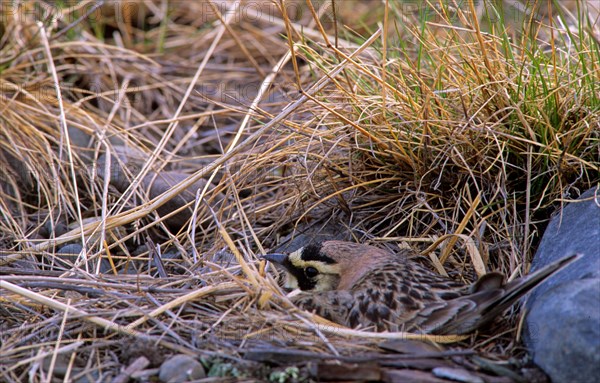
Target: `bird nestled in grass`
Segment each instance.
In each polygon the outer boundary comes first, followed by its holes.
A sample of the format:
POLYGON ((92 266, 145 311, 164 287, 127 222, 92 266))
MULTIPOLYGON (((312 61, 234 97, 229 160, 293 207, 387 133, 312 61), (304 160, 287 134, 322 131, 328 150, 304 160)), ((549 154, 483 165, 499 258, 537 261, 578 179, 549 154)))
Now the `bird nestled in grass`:
POLYGON ((410 257, 415 254, 409 249, 394 253, 373 246, 333 240, 309 245, 289 254, 276 253, 263 256, 267 260, 279 264, 285 268, 286 275, 285 288, 303 290, 292 299, 296 305, 334 322, 349 327, 373 328, 378 331, 407 331, 431 334, 467 334, 494 320, 521 297, 548 277, 574 260, 578 255, 568 256, 523 278, 505 283, 503 274, 494 272, 483 275, 474 284, 466 285, 429 270, 410 257))

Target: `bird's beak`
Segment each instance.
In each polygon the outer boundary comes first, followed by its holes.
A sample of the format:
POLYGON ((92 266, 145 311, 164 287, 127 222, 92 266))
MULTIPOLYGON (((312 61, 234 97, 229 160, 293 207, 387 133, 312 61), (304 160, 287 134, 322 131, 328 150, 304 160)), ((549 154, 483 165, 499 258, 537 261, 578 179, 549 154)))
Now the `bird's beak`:
POLYGON ((274 253, 270 254, 265 254, 262 259, 265 259, 271 262, 277 263, 278 264, 283 265, 287 258, 287 254, 279 253, 274 253))

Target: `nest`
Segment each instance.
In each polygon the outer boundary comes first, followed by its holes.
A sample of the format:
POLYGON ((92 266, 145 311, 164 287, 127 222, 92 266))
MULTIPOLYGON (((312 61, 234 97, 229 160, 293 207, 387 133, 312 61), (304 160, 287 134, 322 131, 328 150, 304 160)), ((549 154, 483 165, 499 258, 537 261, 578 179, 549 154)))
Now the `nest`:
POLYGON ((159 366, 172 353, 201 357, 206 367, 227 365, 225 375, 301 379, 284 371, 273 377, 270 365, 301 366, 300 375, 325 379, 331 366, 367 371, 363 379, 401 380, 403 369, 431 377, 435 366, 472 371, 491 381, 518 379, 525 370, 505 369, 506 354, 527 363, 518 341, 519 312, 516 308, 486 333, 467 337, 375 333, 342 328, 294 307, 259 257, 268 249, 293 247, 329 231, 348 239, 390 247, 411 246, 429 258, 431 268, 466 282, 487 271, 498 270, 512 277, 524 274, 549 216, 564 201, 598 182, 600 117, 596 84, 598 27, 579 30, 598 10, 587 3, 579 9, 514 9, 500 32, 490 17, 493 6, 484 2, 463 9, 426 3, 418 9, 395 4, 372 6, 358 0, 353 8, 334 3, 290 2, 239 3, 139 1, 51 5, 33 0, 4 8, 0 31, 0 122, 0 215, 0 319, 0 374, 5 382, 83 377, 100 381, 127 381, 122 372, 144 357, 147 361, 140 370, 159 366), (425 349, 398 339, 449 345, 425 349), (424 9, 438 21, 421 18, 424 9), (575 38, 577 49, 566 48, 575 38))

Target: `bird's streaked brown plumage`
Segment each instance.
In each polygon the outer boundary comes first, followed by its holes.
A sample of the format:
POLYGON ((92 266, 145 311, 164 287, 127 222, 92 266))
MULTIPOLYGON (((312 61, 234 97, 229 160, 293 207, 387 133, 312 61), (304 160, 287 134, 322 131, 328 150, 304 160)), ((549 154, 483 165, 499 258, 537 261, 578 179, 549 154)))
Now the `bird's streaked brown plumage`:
POLYGON ((528 276, 505 284, 503 275, 499 273, 488 273, 471 285, 466 285, 435 273, 409 258, 412 254, 409 249, 394 253, 372 246, 341 241, 326 241, 309 245, 290 254, 266 254, 265 259, 281 264, 286 270, 286 288, 304 291, 293 299, 296 305, 337 323, 350 327, 373 328, 379 331, 408 331, 437 334, 463 334, 471 332, 494 319, 526 293, 550 275, 573 260, 576 256, 567 257, 528 276))

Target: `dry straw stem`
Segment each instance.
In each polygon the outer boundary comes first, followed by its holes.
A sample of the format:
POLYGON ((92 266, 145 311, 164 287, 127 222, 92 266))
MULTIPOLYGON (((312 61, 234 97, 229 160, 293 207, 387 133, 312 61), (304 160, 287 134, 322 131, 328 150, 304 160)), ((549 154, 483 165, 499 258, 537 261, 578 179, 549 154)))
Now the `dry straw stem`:
MULTIPOLYGON (((136 189, 138 188, 141 181, 148 173, 151 167, 159 156, 164 150, 167 143, 170 140, 179 124, 179 117, 182 112, 185 105, 211 57, 218 45, 226 30, 226 26, 232 19, 236 12, 228 12, 228 16, 224 21, 216 30, 216 34, 209 48, 207 53, 197 69, 192 80, 188 86, 184 95, 178 107, 173 116, 172 121, 162 135, 161 139, 140 171, 132 181, 128 188, 121 197, 121 200, 128 200, 136 189)), ((165 199, 163 203, 154 207, 157 208, 161 206, 183 190, 204 176, 203 175, 196 178, 184 188, 175 194, 171 194, 171 198, 165 199)), ((239 1, 235 1, 230 7, 234 11, 239 8, 239 1)))
MULTIPOLYGON (((42 352, 37 353, 34 357, 27 358, 19 361, 10 367, 10 371, 16 369, 22 366, 28 365, 33 362, 37 362, 49 356, 51 356, 63 354, 67 355, 72 353, 82 347, 86 343, 83 341, 77 341, 61 347, 50 351, 42 352)), ((3 356, 7 357, 10 355, 6 354, 3 356)))
MULTIPOLYGON (((449 247, 449 243, 455 244, 458 239, 463 239, 465 246, 465 251, 469 254, 473 267, 479 277, 487 273, 485 265, 480 253, 472 238, 463 234, 447 234, 436 239, 427 249, 422 252, 429 255, 434 258, 433 252, 436 248, 446 241, 447 241, 446 245, 443 247, 445 251, 449 247)), ((444 258, 440 257, 434 264, 438 264, 442 269, 437 270, 442 274, 448 275, 443 268, 443 265, 449 257, 444 258)))
MULTIPOLYGON (((252 115, 257 111, 259 103, 261 102, 268 89, 273 82, 275 77, 289 60, 293 55, 294 48, 289 52, 283 56, 266 78, 262 82, 259 90, 248 111, 245 115, 237 131, 235 136, 225 151, 226 154, 233 151, 242 135, 252 115)), ((220 223, 218 219, 210 207, 208 206, 219 228, 219 232, 236 258, 244 273, 249 279, 251 284, 257 285, 257 281, 254 275, 256 270, 250 269, 246 261, 241 255, 225 229, 220 223)), ((221 165, 215 167, 205 186, 196 199, 197 201, 204 200, 204 196, 213 180, 222 167, 221 165)), ((244 214, 243 208, 239 210, 244 214)), ((197 202, 196 207, 200 205, 197 202)), ((196 214, 196 209, 193 213, 196 214)))
MULTIPOLYGON (((69 305, 47 297, 4 280, 0 280, 0 289, 7 290, 50 308, 64 313, 64 315, 74 315, 103 329, 123 335, 130 336, 141 339, 148 339, 147 335, 128 326, 124 326, 97 316, 91 315, 84 311, 69 305)), ((193 353, 181 346, 165 340, 159 339, 158 344, 175 351, 193 355, 193 353)), ((219 286, 212 286, 212 288, 207 290, 199 290, 192 293, 188 294, 188 298, 176 300, 179 303, 183 303, 188 300, 189 296, 201 296, 213 291, 217 291, 219 286)), ((230 283, 220 287, 230 288, 235 283, 230 283)), ((141 322, 146 321, 146 317, 141 322)))
MULTIPOLYGON (((64 140, 69 161, 71 180, 73 184, 73 188, 75 199, 75 205, 77 209, 77 213, 78 221, 80 225, 81 237, 82 242, 85 243, 85 239, 81 225, 83 221, 82 216, 81 207, 78 201, 80 200, 76 175, 74 164, 73 148, 70 141, 65 112, 60 86, 59 79, 54 62, 49 44, 48 39, 44 25, 39 21, 37 25, 39 29, 46 56, 47 55, 48 69, 52 76, 54 83, 59 110, 60 112, 59 119, 61 130, 61 136, 64 140)), ((61 141, 60 149, 62 152, 62 139, 61 141)))
MULTIPOLYGON (((55 346, 52 355, 49 367, 48 366, 49 376, 53 375, 54 369, 56 365, 56 361, 59 354, 58 352, 60 349, 61 342, 63 339, 65 329, 65 325, 69 314, 68 310, 64 310, 63 317, 60 326, 59 334, 56 338, 55 346)), ((66 305, 69 307, 71 302, 72 301, 68 300, 66 305)), ((50 376, 47 381, 50 382, 50 376)))
MULTIPOLYGON (((362 331, 339 327, 329 327, 325 326, 318 329, 321 331, 333 335, 355 338, 377 340, 382 340, 401 339, 427 341, 444 344, 460 342, 470 337, 467 335, 436 335, 420 334, 405 332, 388 332, 380 333, 368 331, 362 331)), ((306 330, 310 330, 312 326, 300 325, 291 322, 288 325, 292 327, 297 326, 306 330)), ((316 319, 315 322, 319 323, 316 319)))
MULTIPOLYGON (((53 240, 42 242, 33 246, 30 250, 39 251, 76 239, 83 233, 90 235, 96 232, 102 224, 107 229, 119 227, 135 221, 148 215, 193 184, 224 164, 252 144, 265 133, 282 122, 308 100, 310 95, 321 91, 329 82, 331 78, 337 76, 349 62, 343 61, 330 71, 328 75, 323 77, 303 94, 299 99, 288 105, 274 118, 253 133, 238 145, 186 179, 159 196, 141 205, 124 212, 108 217, 108 222, 104 223, 97 221, 86 224, 82 228, 73 230, 53 240)), ((378 38, 380 31, 378 30, 354 52, 353 56, 358 55, 378 38)))
POLYGON ((171 310, 188 302, 194 301, 204 296, 209 295, 217 291, 222 293, 231 290, 231 289, 239 286, 239 284, 234 282, 227 282, 219 284, 208 286, 198 289, 165 304, 159 307, 135 321, 125 326, 125 331, 135 331, 135 329, 148 320, 153 319, 169 310, 171 310))
MULTIPOLYGON (((99 370, 115 364, 126 333, 179 352, 235 357, 241 348, 255 343, 288 340, 294 332, 303 337, 294 347, 344 355, 369 349, 385 338, 424 338, 413 334, 381 334, 341 328, 294 307, 269 276, 251 261, 253 255, 328 222, 331 226, 346 227, 355 241, 406 242, 430 257, 433 269, 467 281, 491 269, 513 276, 525 269, 551 211, 598 182, 599 164, 598 33, 590 2, 553 4, 530 3, 535 8, 495 20, 498 2, 473 2, 462 9, 453 2, 420 2, 416 13, 404 2, 309 3, 295 16, 289 2, 269 3, 278 15, 251 6, 244 9, 251 20, 231 16, 250 2, 165 2, 149 0, 137 3, 139 11, 124 22, 113 15, 121 5, 93 6, 102 16, 93 20, 80 16, 84 5, 61 9, 61 16, 42 28, 48 38, 43 40, 33 14, 1 18, 0 67, 0 162, 5 154, 18 160, 0 186, 0 244, 9 250, 0 259, 4 312, 1 352, 12 362, 24 361, 0 379, 16 382, 43 374, 35 366, 49 348, 64 353, 67 341, 77 346, 70 359, 88 359, 99 370), (172 230, 166 222, 185 208, 159 210, 199 179, 213 180, 191 195, 191 225, 172 230), (191 176, 152 200, 147 197, 141 176, 168 170, 191 176), (92 167, 106 153, 105 175, 122 165, 127 185, 117 192, 107 176, 101 184, 92 172, 82 171, 73 179, 73 169, 92 167), (71 241, 83 244, 89 264, 104 259, 104 272, 80 270, 81 262, 56 252, 71 241), (241 96, 220 88, 213 92, 204 85, 226 87, 255 83, 250 93, 241 96), (66 144, 65 128, 85 134, 87 142, 66 144), (140 153, 141 163, 124 164, 122 148, 140 153)), ((494 335, 475 336, 463 343, 498 360, 521 353, 513 340, 515 314, 507 316, 494 335)), ((435 342, 454 342, 465 338, 433 337, 435 342)))
POLYGON ((453 248, 458 238, 462 238, 468 246, 469 251, 468 251, 471 256, 474 268, 478 276, 486 274, 485 265, 471 238, 467 236, 460 236, 473 216, 481 200, 480 195, 478 195, 469 207, 469 209, 465 214, 463 219, 459 224, 454 234, 450 235, 446 246, 444 247, 439 261, 443 264, 450 255, 453 248))
POLYGON ((60 302, 14 284, 0 279, 0 287, 48 307, 63 312, 69 312, 78 316, 102 328, 122 334, 132 335, 138 337, 142 335, 134 330, 130 331, 124 327, 106 319, 91 315, 84 311, 73 307, 67 304, 60 302))

